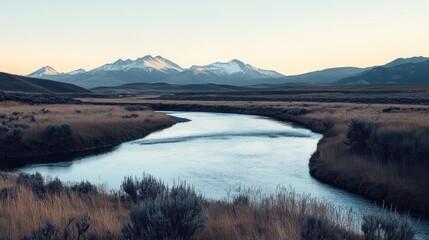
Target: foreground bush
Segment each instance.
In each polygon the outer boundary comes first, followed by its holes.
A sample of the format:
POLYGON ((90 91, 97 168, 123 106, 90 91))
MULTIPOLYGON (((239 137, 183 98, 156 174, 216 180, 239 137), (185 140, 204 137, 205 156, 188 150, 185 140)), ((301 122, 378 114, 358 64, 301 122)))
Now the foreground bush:
POLYGON ((184 239, 182 240, 191 239, 198 232, 204 228, 206 220, 203 210, 204 206, 202 197, 195 193, 194 189, 189 186, 182 183, 160 194, 154 199, 149 198, 139 206, 131 209, 129 217, 122 230, 123 236, 127 239, 184 239))
POLYGON ((362 230, 365 236, 365 240, 414 240, 415 233, 410 224, 406 219, 402 218, 396 214, 390 214, 387 213, 383 214, 368 214, 363 217, 362 230))
POLYGON ((134 177, 129 176, 125 178, 121 185, 121 189, 126 193, 129 198, 135 202, 139 202, 148 199, 155 199, 159 195, 164 194, 166 187, 162 181, 156 179, 152 176, 144 174, 141 179, 134 177))

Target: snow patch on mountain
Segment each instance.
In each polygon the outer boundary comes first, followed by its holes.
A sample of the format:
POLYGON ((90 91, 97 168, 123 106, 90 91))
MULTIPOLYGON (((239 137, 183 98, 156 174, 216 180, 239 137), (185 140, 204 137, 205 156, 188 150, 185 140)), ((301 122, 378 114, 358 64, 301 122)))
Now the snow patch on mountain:
POLYGON ((260 69, 244 63, 239 60, 235 59, 225 63, 221 62, 217 62, 204 66, 192 66, 190 69, 194 71, 194 73, 199 74, 203 74, 203 73, 207 74, 211 73, 222 76, 227 76, 237 74, 244 74, 253 75, 257 78, 267 77, 283 77, 283 75, 274 71, 260 69))
POLYGON ((167 73, 170 72, 181 72, 184 70, 180 66, 172 62, 171 61, 160 56, 152 57, 151 55, 147 55, 147 56, 133 60, 129 59, 125 60, 120 59, 115 62, 110 64, 106 64, 100 67, 93 70, 91 70, 95 72, 100 71, 125 71, 129 70, 138 69, 143 70, 147 72, 151 72, 155 70, 158 71, 167 73))
POLYGON ((60 74, 54 68, 50 66, 45 66, 32 73, 26 76, 33 77, 40 77, 48 75, 56 75, 60 74))
POLYGON ((78 70, 74 70, 67 73, 65 73, 69 75, 73 75, 85 73, 87 72, 83 69, 76 69, 78 70))

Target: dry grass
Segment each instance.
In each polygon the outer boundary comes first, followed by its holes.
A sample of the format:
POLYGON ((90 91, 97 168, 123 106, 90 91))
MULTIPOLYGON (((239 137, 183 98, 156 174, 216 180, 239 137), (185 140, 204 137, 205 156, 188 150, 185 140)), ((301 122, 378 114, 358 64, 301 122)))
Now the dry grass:
POLYGON ((4 116, 0 120, 0 127, 9 131, 0 131, 0 139, 6 147, 0 150, 0 158, 6 159, 17 158, 35 155, 42 155, 60 152, 69 152, 115 145, 120 143, 142 137, 153 131, 173 125, 174 121, 166 115, 142 108, 136 111, 127 111, 124 107, 114 106, 72 105, 30 105, 13 102, 4 102, 0 104, 0 112, 4 116), (71 130, 71 136, 66 136, 70 142, 64 146, 56 142, 59 139, 50 139, 46 137, 46 131, 49 126, 60 126, 64 124, 70 126, 71 130), (7 140, 8 136, 16 129, 22 132, 22 136, 12 142, 7 140))
POLYGON ((0 200, 0 236, 18 240, 22 235, 31 235, 32 231, 43 225, 49 219, 54 225, 63 227, 67 225, 70 219, 75 220, 70 228, 73 236, 77 236, 77 231, 74 225, 81 217, 86 215, 90 216, 90 222, 91 226, 88 233, 98 236, 106 236, 112 234, 119 238, 123 220, 127 216, 128 211, 124 204, 118 199, 111 197, 106 191, 102 191, 98 194, 89 194, 82 196, 75 192, 63 190, 59 195, 53 194, 47 194, 42 198, 38 197, 31 189, 26 186, 17 184, 15 176, 11 177, 3 174, 3 178, 0 178, 0 185, 2 188, 9 187, 15 188, 17 192, 16 196, 9 196, 0 200))
MULTIPOLYGON (((0 173, 0 190, 7 189, 16 189, 16 195, 1 196, 0 201, 0 237, 8 237, 12 239, 18 239, 25 235, 31 235, 32 231, 42 226, 49 219, 59 230, 60 235, 71 219, 73 219, 70 229, 72 236, 77 236, 77 230, 74 224, 83 216, 88 215, 90 227, 86 233, 87 237, 91 236, 97 239, 122 239, 121 230, 130 210, 136 204, 123 197, 123 193, 110 193, 98 187, 98 193, 79 194, 66 187, 59 194, 55 194, 47 192, 41 197, 37 195, 26 185, 18 184, 16 174, 0 173)), ((276 195, 265 197, 253 197, 249 202, 209 201, 205 208, 205 213, 207 217, 207 223, 205 229, 197 235, 195 239, 301 239, 300 234, 303 222, 308 216, 316 216, 324 219, 326 223, 340 228, 332 228, 332 231, 344 231, 349 239, 363 239, 360 235, 356 234, 358 227, 350 212, 342 212, 325 202, 320 202, 305 196, 299 196, 294 193, 281 191, 276 195)))

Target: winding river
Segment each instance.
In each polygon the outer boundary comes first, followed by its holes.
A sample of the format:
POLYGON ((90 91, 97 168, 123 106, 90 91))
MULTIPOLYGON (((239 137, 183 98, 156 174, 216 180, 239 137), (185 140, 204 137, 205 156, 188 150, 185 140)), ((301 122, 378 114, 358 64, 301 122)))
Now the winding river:
MULTIPOLYGON (((85 157, 70 161, 51 164, 31 165, 18 170, 26 172, 38 172, 68 181, 88 180, 93 183, 104 184, 109 188, 118 189, 123 178, 130 175, 141 176, 143 172, 153 175, 171 185, 174 181, 183 180, 192 185, 200 192, 209 198, 216 199, 225 198, 237 188, 255 188, 266 194, 273 193, 281 186, 292 189, 297 193, 308 194, 312 197, 325 200, 339 207, 346 209, 352 209, 356 213, 379 210, 372 202, 363 198, 321 183, 309 176, 308 161, 312 153, 316 150, 317 144, 322 135, 285 123, 263 117, 234 114, 183 112, 166 112, 171 115, 192 120, 152 134, 142 139, 124 143, 107 153, 85 157)), ((413 219, 413 223, 421 238, 429 237, 429 221, 413 219)))

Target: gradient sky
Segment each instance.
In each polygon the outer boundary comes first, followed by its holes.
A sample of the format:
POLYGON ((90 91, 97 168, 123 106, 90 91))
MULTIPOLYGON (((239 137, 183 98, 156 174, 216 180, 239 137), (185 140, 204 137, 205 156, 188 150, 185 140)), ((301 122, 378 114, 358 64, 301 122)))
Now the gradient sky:
POLYGON ((27 74, 45 65, 53 66, 56 70, 65 72, 80 68, 88 70, 118 59, 135 58, 149 54, 164 56, 184 67, 195 64, 203 65, 218 61, 227 61, 236 58, 257 67, 276 70, 284 74, 295 74, 337 66, 364 66, 380 65, 398 57, 429 56, 429 0, 361 0, 357 1, 339 0, 211 0, 158 0, 154 1, 136 0, 111 1, 107 0, 1 0, 0 29, 0 71, 21 74, 27 74))

